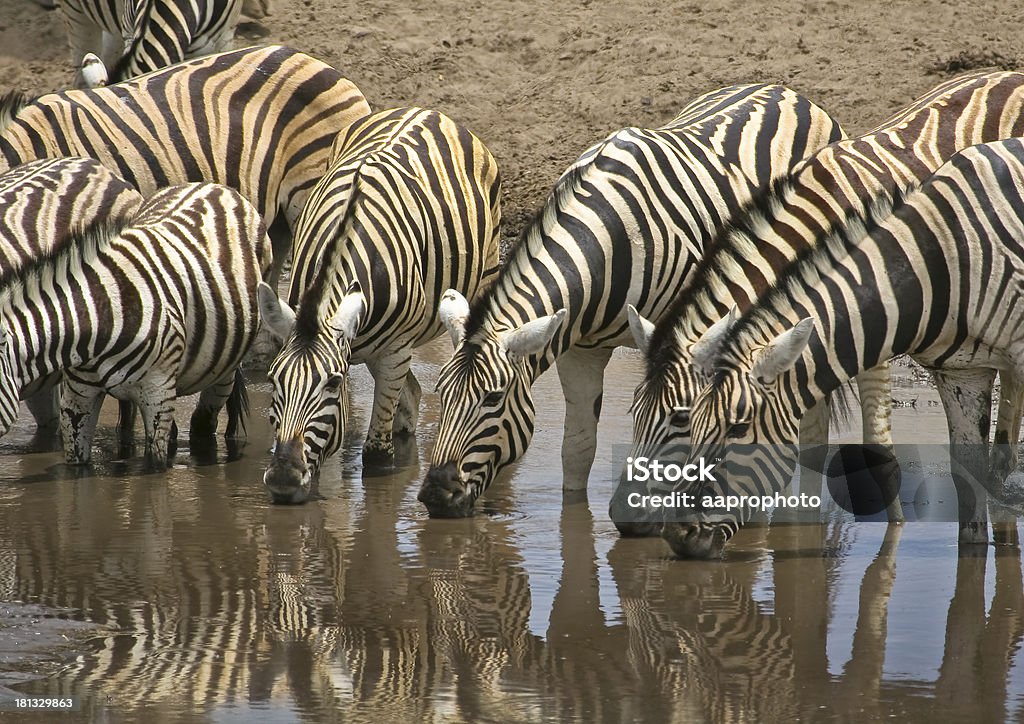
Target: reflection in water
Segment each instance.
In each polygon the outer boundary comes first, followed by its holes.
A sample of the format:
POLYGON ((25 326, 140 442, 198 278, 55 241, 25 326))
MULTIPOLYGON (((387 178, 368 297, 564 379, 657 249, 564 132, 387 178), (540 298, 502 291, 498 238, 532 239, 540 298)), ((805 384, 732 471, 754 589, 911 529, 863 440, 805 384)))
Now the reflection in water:
MULTIPOLYGON (((958 557, 947 524, 920 524, 897 528, 830 518, 827 524, 744 529, 725 563, 667 559, 660 540, 620 540, 604 516, 610 484, 565 505, 549 471, 558 469, 558 435, 540 435, 510 483, 493 488, 484 515, 464 520, 429 520, 414 498, 421 470, 414 464, 389 473, 360 475, 357 438, 323 470, 322 500, 300 507, 270 506, 260 478, 270 433, 254 423, 241 458, 180 456, 167 475, 148 475, 130 463, 109 461, 87 475, 69 480, 57 454, 5 455, 0 463, 0 599, 72 610, 102 627, 55 677, 16 687, 23 692, 79 696, 83 711, 58 720, 270 721, 754 721, 907 719, 999 721, 1024 716, 1024 679, 1019 662, 1024 604, 1019 550, 990 548, 985 558, 958 557), (934 661, 921 653, 927 640, 938 648, 934 661)), ((421 448, 437 415, 428 399, 421 448)), ((561 411, 552 410, 538 424, 557 431, 561 411)), ((256 389, 253 402, 266 407, 266 390, 256 389)), ((610 397, 607 409, 625 409, 625 401, 610 397)))

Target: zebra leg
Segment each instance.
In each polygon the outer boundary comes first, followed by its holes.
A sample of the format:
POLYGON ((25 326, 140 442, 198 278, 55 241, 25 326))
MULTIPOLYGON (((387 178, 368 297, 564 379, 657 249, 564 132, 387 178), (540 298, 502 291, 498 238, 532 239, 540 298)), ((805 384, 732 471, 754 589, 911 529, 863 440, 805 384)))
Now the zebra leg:
MULTIPOLYGON (((1001 394, 997 414, 995 438, 991 453, 990 473, 994 486, 1004 487, 1008 477, 1017 468, 1020 430, 1022 414, 1024 410, 1024 386, 1018 376, 1010 372, 1000 372, 1001 394)), ((1016 515, 994 505, 990 511, 994 542, 998 545, 1019 545, 1019 538, 1016 515)))
POLYGON ((604 372, 613 350, 609 348, 586 349, 572 346, 558 360, 556 364, 565 400, 565 415, 562 450, 563 490, 585 490, 596 452, 597 427, 602 405, 604 372))
MULTIPOLYGON (((799 484, 801 493, 810 496, 820 496, 822 488, 822 481, 828 450, 828 445, 831 401, 827 398, 820 401, 808 410, 800 420, 799 484)), ((782 507, 773 514, 773 520, 792 522, 802 520, 818 522, 820 511, 809 511, 782 507)))
POLYGON ((61 430, 66 462, 70 464, 88 464, 91 459, 91 445, 99 413, 105 394, 103 389, 84 382, 65 377, 61 398, 61 430))
POLYGON ((176 385, 174 381, 169 380, 151 381, 141 390, 139 405, 143 417, 146 439, 146 456, 155 467, 166 468, 168 461, 168 451, 171 430, 174 423, 174 405, 176 385))
POLYGON ((26 404, 36 424, 38 430, 50 429, 59 424, 60 416, 60 404, 59 387, 55 384, 49 384, 26 399, 26 404))
POLYGON ((986 491, 985 485, 988 481, 988 437, 991 420, 991 398, 995 371, 988 369, 932 370, 936 385, 946 413, 950 442, 951 469, 958 498, 959 520, 959 540, 961 544, 984 544, 988 541, 986 491))
POLYGON ((415 433, 418 422, 419 406, 422 394, 421 386, 411 369, 406 374, 405 383, 403 387, 396 411, 393 426, 393 435, 411 435, 415 433))
POLYGON ((215 436, 219 413, 227 401, 233 389, 235 381, 235 374, 233 370, 232 372, 214 383, 202 391, 190 421, 190 427, 189 440, 215 436))
POLYGON ((374 380, 374 393, 373 408, 367 436, 364 446, 364 460, 381 463, 389 463, 394 457, 393 432, 397 408, 409 371, 411 360, 411 349, 403 348, 396 352, 386 354, 367 360, 366 364, 374 380))
MULTIPOLYGON (((865 371, 856 377, 862 412, 862 436, 864 445, 882 448, 895 460, 895 452, 892 434, 891 412, 892 408, 891 376, 889 363, 887 362, 865 371)), ((887 478, 881 483, 883 500, 889 500, 886 511, 889 523, 902 524, 905 520, 899 495, 900 476, 898 465, 893 477, 887 478)))

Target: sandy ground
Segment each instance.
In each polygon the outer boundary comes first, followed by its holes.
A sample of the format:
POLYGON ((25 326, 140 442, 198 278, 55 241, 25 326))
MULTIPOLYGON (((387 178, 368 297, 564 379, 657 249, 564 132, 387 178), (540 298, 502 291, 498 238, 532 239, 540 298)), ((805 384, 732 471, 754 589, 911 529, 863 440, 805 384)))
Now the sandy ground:
MULTIPOLYGON (((273 0, 272 15, 240 26, 236 45, 279 41, 313 54, 341 69, 360 87, 374 109, 413 104, 438 109, 467 125, 489 145, 503 169, 507 239, 514 238, 559 174, 587 146, 622 126, 656 126, 667 121, 694 95, 734 82, 780 82, 800 91, 830 111, 852 133, 865 131, 954 71, 985 66, 1024 67, 1024 35, 1020 34, 1021 8, 1010 0, 978 5, 949 0, 753 2, 642 0, 567 0, 557 3, 528 0, 435 0, 426 4, 404 1, 273 0)), ((61 16, 28 0, 0 0, 0 88, 39 93, 66 86, 71 76, 61 16)))

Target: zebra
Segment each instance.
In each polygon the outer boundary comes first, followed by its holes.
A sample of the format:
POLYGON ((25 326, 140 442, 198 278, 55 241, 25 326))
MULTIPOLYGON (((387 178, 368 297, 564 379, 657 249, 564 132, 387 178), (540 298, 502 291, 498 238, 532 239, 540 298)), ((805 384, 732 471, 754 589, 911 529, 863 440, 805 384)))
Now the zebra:
MULTIPOLYGON (((113 224, 128 221, 145 199, 133 187, 95 160, 75 157, 59 159, 44 159, 28 163, 0 174, 0 271, 15 271, 30 263, 39 255, 54 252, 62 248, 72 228, 102 221, 113 224)), ((30 410, 39 428, 46 428, 56 423, 57 412, 53 395, 54 378, 40 380, 36 389, 22 390, 22 398, 27 397, 30 410)))
POLYGON ((335 69, 307 55, 283 46, 266 46, 228 52, 182 63, 111 87, 48 94, 31 101, 16 93, 0 99, 0 171, 39 158, 79 155, 98 159, 149 198, 159 188, 182 183, 208 181, 232 187, 253 203, 262 216, 274 243, 275 267, 268 280, 276 286, 280 266, 288 255, 290 231, 308 194, 323 173, 334 137, 353 121, 369 113, 369 107, 359 90, 335 69))
POLYGON ((241 0, 61 0, 61 8, 67 30, 72 64, 80 69, 75 81, 78 87, 91 87, 83 60, 90 54, 97 58, 107 70, 108 82, 118 82, 189 59, 230 50, 242 6, 241 0))
MULTIPOLYGON (((631 310, 631 327, 638 347, 646 351, 646 372, 633 398, 633 445, 629 458, 659 457, 687 444, 691 401, 707 379, 703 372, 699 338, 710 339, 723 331, 731 307, 746 309, 792 260, 808 249, 851 209, 864 209, 874 195, 904 189, 925 179, 948 157, 971 144, 1024 134, 1024 74, 1011 72, 968 74, 944 81, 867 134, 831 145, 802 162, 792 174, 758 196, 721 233, 667 313, 654 326, 631 310)), ((886 366, 858 376, 864 413, 864 441, 892 448, 888 409, 891 397, 886 366)), ((625 535, 657 534, 661 523, 625 505, 631 489, 623 476, 610 504, 610 516, 625 535)), ((827 403, 802 417, 803 430, 827 425, 827 403)), ((896 522, 903 518, 899 499, 892 495, 888 518, 896 522)))
POLYGON ((673 121, 658 129, 623 128, 590 148, 561 176, 540 212, 527 226, 494 283, 471 306, 459 293, 446 294, 441 312, 457 349, 438 374, 441 416, 430 468, 418 495, 432 516, 465 516, 496 475, 523 454, 532 436, 535 413, 530 384, 556 360, 566 402, 562 455, 564 489, 585 489, 594 457, 604 369, 615 346, 628 343, 626 303, 633 303, 648 316, 660 316, 718 227, 759 188, 787 171, 800 159, 842 136, 840 125, 807 99, 780 85, 729 86, 703 95, 688 104, 673 121))
POLYGON ((472 295, 497 271, 500 217, 500 179, 496 162, 479 138, 443 114, 417 107, 383 111, 356 121, 336 140, 329 170, 310 195, 296 228, 288 303, 279 301, 270 286, 260 286, 261 318, 275 336, 287 341, 268 371, 274 388, 270 419, 275 429, 274 453, 264 479, 277 502, 304 502, 323 460, 337 450, 343 439, 346 401, 341 391, 350 362, 366 362, 375 381, 373 410, 364 449, 364 459, 386 463, 394 457, 393 434, 413 431, 420 388, 410 371, 411 349, 435 338, 443 329, 436 309, 447 287, 472 295), (404 414, 395 415, 402 397, 404 414))
POLYGON ((147 457, 158 467, 166 465, 175 397, 203 391, 192 417, 192 437, 215 432, 217 414, 237 383, 235 371, 257 332, 256 287, 272 260, 264 226, 255 208, 231 188, 206 183, 167 187, 150 197, 128 224, 95 223, 74 233, 64 247, 0 278, 0 434, 6 434, 16 418, 18 394, 22 387, 62 372, 61 431, 68 463, 87 464, 91 456, 91 441, 104 391, 139 405, 145 425, 147 457))
MULTIPOLYGON (((1009 499, 1002 483, 1006 469, 998 459, 990 477, 988 439, 993 378, 998 370, 1005 385, 1015 391, 998 410, 1002 429, 1015 433, 1020 428, 1023 328, 1015 312, 1024 282, 1024 139, 1012 139, 974 146, 955 155, 920 187, 894 202, 883 193, 862 213, 853 212, 815 249, 789 267, 775 285, 729 327, 727 334, 709 342, 714 371, 710 381, 695 398, 690 413, 693 458, 728 452, 728 486, 738 494, 774 493, 787 481, 795 456, 792 446, 799 417, 809 406, 862 370, 903 353, 932 369, 947 418, 954 480, 959 498, 959 540, 963 545, 987 542, 986 492, 997 501, 1009 499)), ((665 525, 663 535, 678 555, 716 557, 744 520, 744 513, 710 508, 695 521, 665 525)))

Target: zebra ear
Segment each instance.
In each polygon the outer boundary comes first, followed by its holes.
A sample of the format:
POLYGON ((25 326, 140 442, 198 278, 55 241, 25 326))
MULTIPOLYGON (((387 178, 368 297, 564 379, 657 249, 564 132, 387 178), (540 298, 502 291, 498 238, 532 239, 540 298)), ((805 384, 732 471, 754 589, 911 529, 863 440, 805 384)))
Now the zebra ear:
POLYGON ((438 307, 438 313, 442 323, 450 335, 454 348, 458 348, 465 336, 465 325, 469 312, 469 304, 463 295, 454 289, 449 289, 444 292, 438 307))
POLYGON ((763 349, 758 354, 751 371, 751 375, 761 383, 768 384, 774 381, 783 373, 794 365, 801 356, 809 341, 814 328, 814 318, 804 318, 794 327, 779 335, 763 349))
POLYGON ((713 372, 716 359, 737 317, 737 310, 734 306, 727 316, 714 323, 691 347, 690 351, 692 363, 705 375, 709 375, 713 372))
POLYGON ((86 53, 80 65, 80 72, 83 87, 88 89, 107 86, 108 81, 108 72, 106 67, 102 60, 96 55, 92 53, 86 53))
POLYGON ((650 339, 653 333, 655 326, 652 322, 640 315, 634 306, 630 304, 627 307, 627 314, 629 326, 638 348, 645 356, 648 352, 650 339))
POLYGON ((548 345, 562 323, 567 313, 564 308, 555 313, 526 323, 502 336, 500 343, 512 361, 515 361, 540 352, 548 345))
POLYGON ((264 325, 269 329, 271 333, 281 341, 285 340, 291 334, 295 324, 295 313, 284 301, 280 300, 272 288, 264 282, 260 282, 257 291, 259 313, 264 325))
POLYGON ((330 320, 329 325, 339 343, 352 341, 359 330, 367 306, 365 297, 358 282, 352 282, 347 292, 334 315, 330 320))

